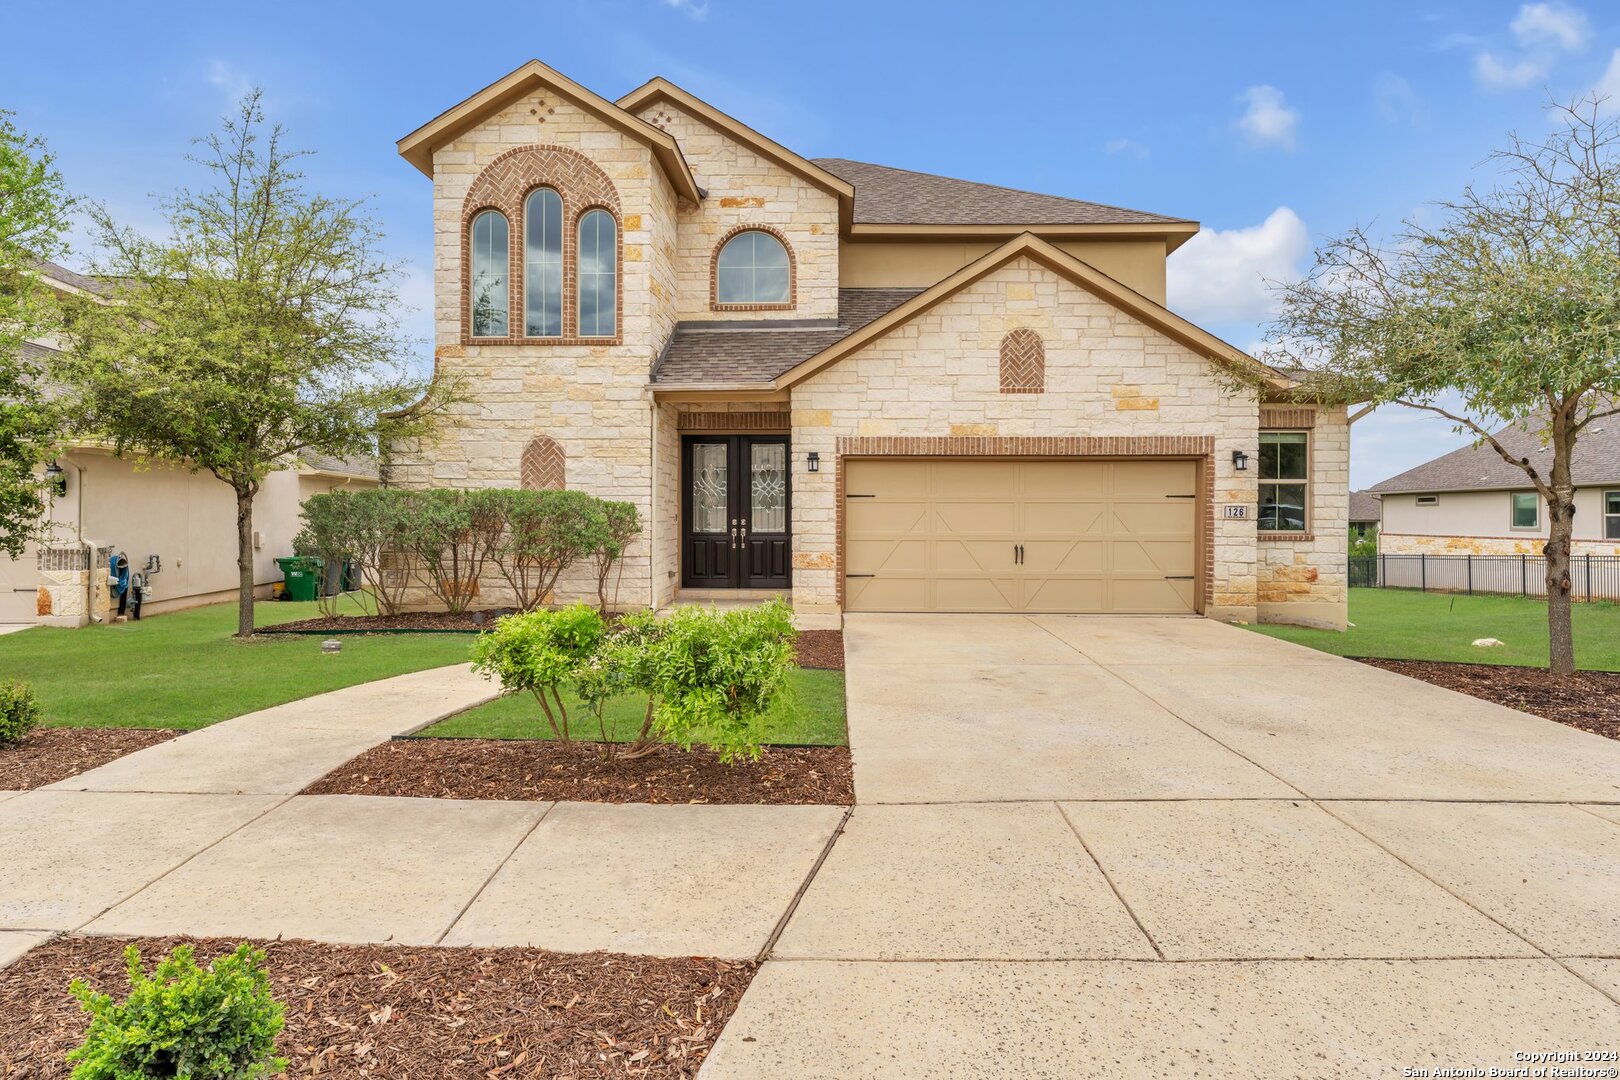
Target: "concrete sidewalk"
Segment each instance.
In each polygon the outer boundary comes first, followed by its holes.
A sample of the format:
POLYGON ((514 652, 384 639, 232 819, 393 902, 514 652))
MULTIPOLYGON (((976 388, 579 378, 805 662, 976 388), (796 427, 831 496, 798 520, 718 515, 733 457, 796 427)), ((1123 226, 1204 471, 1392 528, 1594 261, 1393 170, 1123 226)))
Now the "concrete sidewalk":
POLYGON ((1517 1051, 1612 1048, 1620 1023, 1620 743, 1247 631, 1197 619, 848 616, 846 659, 858 805, 702 1071, 703 1080, 872 1077, 1399 1076, 1406 1066, 1514 1066, 1517 1051))

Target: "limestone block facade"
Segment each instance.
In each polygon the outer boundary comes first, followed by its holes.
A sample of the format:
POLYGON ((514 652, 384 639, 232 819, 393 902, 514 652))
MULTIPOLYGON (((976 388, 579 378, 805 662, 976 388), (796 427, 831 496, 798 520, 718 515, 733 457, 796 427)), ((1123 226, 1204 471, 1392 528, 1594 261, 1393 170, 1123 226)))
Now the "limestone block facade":
MULTIPOLYGON (((389 448, 386 482, 407 486, 535 486, 542 471, 575 489, 636 504, 645 530, 624 561, 617 605, 658 607, 712 588, 785 590, 801 611, 837 614, 846 602, 844 458, 878 456, 1191 462, 1196 490, 1165 495, 1187 502, 1188 611, 1231 620, 1284 619, 1344 625, 1348 431, 1343 408, 1310 409, 1310 532, 1257 537, 1255 461, 1266 401, 1283 400, 1288 380, 1164 309, 1158 287, 1139 292, 1090 264, 1136 267, 1129 280, 1161 283, 1163 258, 1197 230, 1196 222, 892 169, 862 166, 859 183, 830 170, 844 159, 806 160, 661 79, 613 103, 533 61, 401 140, 400 153, 433 179, 436 373, 457 386, 460 399, 433 440, 389 448), (541 185, 557 190, 563 210, 563 332, 552 338, 529 336, 524 320, 531 266, 524 199, 541 185), (509 325, 498 337, 471 332, 469 226, 486 209, 508 218, 509 325), (589 208, 607 209, 617 223, 613 335, 587 338, 575 313, 586 269, 574 231, 589 208), (716 262, 727 240, 746 232, 786 253, 790 294, 717 303, 716 262), (862 265, 882 268, 881 281, 840 268, 855 249, 862 265), (929 244, 962 257, 919 258, 929 244)), ((594 597, 594 582, 578 571, 561 581, 555 600, 594 597)), ((484 581, 490 604, 506 603, 496 582, 484 581)))

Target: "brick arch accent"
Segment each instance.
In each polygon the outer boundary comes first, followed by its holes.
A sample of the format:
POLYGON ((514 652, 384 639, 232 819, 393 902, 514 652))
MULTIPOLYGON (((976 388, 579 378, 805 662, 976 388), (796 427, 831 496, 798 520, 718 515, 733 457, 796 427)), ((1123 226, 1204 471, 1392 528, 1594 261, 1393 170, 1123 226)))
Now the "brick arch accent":
POLYGON ((547 436, 535 436, 526 446, 521 456, 519 470, 521 487, 527 490, 563 490, 566 483, 566 457, 561 445, 554 439, 547 436))
POLYGON ((1017 328, 1007 333, 1001 342, 999 376, 1001 393, 1044 393, 1045 359, 1044 341, 1036 330, 1026 328, 1017 328))
POLYGON ((710 283, 711 311, 760 311, 791 310, 796 307, 797 282, 796 273, 796 255, 792 244, 782 232, 773 226, 762 224, 741 224, 730 229, 719 238, 711 251, 710 283), (720 254, 728 242, 739 234, 754 231, 764 232, 776 238, 783 246, 787 254, 789 271, 788 298, 786 302, 759 303, 721 303, 718 299, 718 261, 720 254))
POLYGON ((501 153, 474 179, 463 201, 461 221, 461 272, 460 339, 463 344, 614 344, 622 342, 623 286, 623 215, 619 195, 610 177, 594 162, 573 148, 551 145, 525 145, 501 153), (524 205, 530 193, 541 187, 551 187, 562 199, 563 331, 561 338, 536 338, 525 336, 523 272, 524 205), (577 337, 577 231, 579 219, 590 209, 604 209, 615 218, 619 287, 614 291, 617 306, 614 337, 577 337), (470 228, 473 218, 485 208, 501 211, 509 222, 508 277, 509 303, 508 333, 501 337, 472 337, 470 325, 470 228))

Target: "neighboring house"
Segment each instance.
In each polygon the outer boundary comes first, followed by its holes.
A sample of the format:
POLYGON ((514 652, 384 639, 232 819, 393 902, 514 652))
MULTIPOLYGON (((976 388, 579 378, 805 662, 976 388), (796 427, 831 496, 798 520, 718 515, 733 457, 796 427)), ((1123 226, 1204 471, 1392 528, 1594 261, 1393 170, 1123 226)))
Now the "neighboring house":
POLYGON ((1382 508, 1379 496, 1368 490, 1352 491, 1349 496, 1349 534, 1352 539, 1361 540, 1378 535, 1382 514, 1382 508))
MULTIPOLYGON (((133 570, 143 570, 154 556, 160 569, 149 577, 151 599, 142 614, 156 613, 235 597, 237 587, 235 501, 230 488, 216 478, 165 462, 116 457, 105 447, 87 441, 66 444, 52 463, 59 493, 52 501, 49 538, 13 561, 0 554, 0 624, 31 622, 59 626, 79 626, 106 618, 108 612, 107 557, 115 552, 127 555, 133 570)), ((281 575, 274 558, 292 554, 293 538, 301 527, 300 506, 309 495, 342 487, 376 487, 379 473, 374 459, 346 461, 311 456, 268 477, 255 503, 255 578, 266 594, 281 575)), ((47 282, 62 291, 100 292, 100 283, 49 263, 41 268, 47 282)), ((45 340, 25 346, 40 360, 59 343, 45 340)))
MULTIPOLYGON (((1509 464, 1489 445, 1481 444, 1456 450, 1374 486, 1371 490, 1381 496, 1383 515, 1380 548, 1382 554, 1528 555, 1541 554, 1549 532, 1545 504, 1521 470, 1509 464)), ((1596 421, 1580 434, 1571 463, 1576 488, 1572 551, 1573 555, 1620 555, 1620 416, 1596 421)), ((1544 474, 1550 470, 1551 451, 1535 432, 1509 426, 1494 435, 1511 454, 1537 462, 1544 474)))
MULTIPOLYGON (((620 603, 661 607, 678 597, 786 591, 799 612, 883 611, 1201 613, 1219 618, 1345 624, 1348 435, 1345 409, 1286 404, 1287 379, 1165 308, 1165 258, 1199 230, 1190 220, 835 158, 807 159, 660 78, 613 102, 532 61, 400 140, 399 153, 433 180, 438 373, 459 378, 466 398, 435 443, 390 447, 388 482, 407 485, 570 487, 636 504, 646 529, 625 560, 620 603), (1234 389, 1232 368, 1265 376, 1266 399, 1234 389)), ((558 593, 594 597, 594 583, 572 574, 558 593)))

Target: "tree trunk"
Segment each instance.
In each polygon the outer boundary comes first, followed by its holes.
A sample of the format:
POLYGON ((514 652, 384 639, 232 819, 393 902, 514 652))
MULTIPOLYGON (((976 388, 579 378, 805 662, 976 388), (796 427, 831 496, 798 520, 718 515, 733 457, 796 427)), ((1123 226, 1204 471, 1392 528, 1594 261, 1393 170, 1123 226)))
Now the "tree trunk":
POLYGON ((243 638, 251 637, 254 632, 255 617, 254 612, 253 519, 253 503, 255 492, 250 488, 236 487, 237 514, 238 580, 238 601, 239 607, 237 636, 243 638))
POLYGON ((1549 641, 1549 671, 1556 675, 1569 675, 1575 671, 1572 618, 1571 543, 1575 510, 1573 486, 1570 467, 1575 430, 1567 411, 1559 410, 1552 418, 1552 441, 1553 461, 1549 486, 1551 495, 1548 500, 1549 538, 1545 548, 1549 641))

